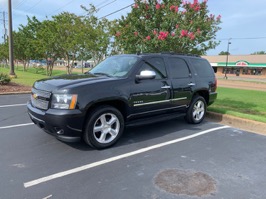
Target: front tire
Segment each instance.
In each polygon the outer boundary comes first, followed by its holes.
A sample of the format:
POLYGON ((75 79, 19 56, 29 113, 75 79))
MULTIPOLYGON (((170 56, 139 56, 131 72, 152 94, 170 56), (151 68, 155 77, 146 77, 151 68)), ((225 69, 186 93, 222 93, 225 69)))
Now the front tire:
POLYGON ((120 111, 115 108, 111 106, 100 106, 93 110, 91 114, 89 116, 86 123, 87 123, 83 137, 85 143, 96 149, 101 149, 109 147, 116 143, 121 136, 124 130, 124 120, 123 116, 120 111))
POLYGON ((188 107, 187 113, 185 118, 188 123, 194 124, 198 124, 202 122, 205 117, 206 111, 206 103, 205 99, 201 96, 197 96, 193 97, 192 101, 189 108, 188 107))

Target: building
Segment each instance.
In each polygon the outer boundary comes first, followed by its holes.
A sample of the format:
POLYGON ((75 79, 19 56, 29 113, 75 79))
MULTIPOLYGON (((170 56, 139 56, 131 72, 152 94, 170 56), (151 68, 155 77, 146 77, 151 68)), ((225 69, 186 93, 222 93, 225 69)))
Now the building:
POLYGON ((211 64, 217 74, 223 74, 226 72, 227 74, 246 75, 258 75, 265 76, 266 78, 266 54, 264 55, 229 55, 228 57, 228 61, 226 64, 227 56, 228 55, 207 56, 201 56, 204 58, 208 60, 211 64))

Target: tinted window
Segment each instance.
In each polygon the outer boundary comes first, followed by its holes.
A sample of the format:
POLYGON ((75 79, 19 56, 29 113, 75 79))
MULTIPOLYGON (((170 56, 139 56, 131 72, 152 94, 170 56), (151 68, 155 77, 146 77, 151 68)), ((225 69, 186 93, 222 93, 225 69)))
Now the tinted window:
POLYGON ((202 77, 214 76, 214 73, 212 68, 208 61, 203 59, 191 59, 192 64, 194 67, 198 75, 202 77))
POLYGON ((171 74, 173 78, 184 78, 189 77, 190 72, 186 63, 183 59, 173 57, 168 59, 170 68, 171 68, 171 74))
POLYGON ((156 74, 156 79, 161 79, 166 78, 167 74, 166 76, 166 70, 164 62, 165 61, 161 58, 152 58, 148 59, 145 63, 145 64, 142 65, 141 70, 141 71, 146 70, 150 70, 155 72, 156 74))

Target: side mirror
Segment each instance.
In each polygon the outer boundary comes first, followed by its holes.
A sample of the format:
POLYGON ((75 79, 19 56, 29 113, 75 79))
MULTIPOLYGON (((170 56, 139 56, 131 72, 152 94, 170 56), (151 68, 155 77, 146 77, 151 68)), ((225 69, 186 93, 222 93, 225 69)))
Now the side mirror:
POLYGON ((140 72, 140 75, 136 75, 136 79, 137 81, 141 80, 154 79, 156 77, 156 73, 153 71, 148 70, 144 70, 140 72))

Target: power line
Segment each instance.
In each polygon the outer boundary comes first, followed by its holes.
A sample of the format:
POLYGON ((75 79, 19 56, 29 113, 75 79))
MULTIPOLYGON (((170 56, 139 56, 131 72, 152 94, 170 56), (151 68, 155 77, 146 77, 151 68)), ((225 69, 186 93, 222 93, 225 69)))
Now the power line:
POLYGON ((55 10, 52 12, 48 14, 49 17, 51 14, 56 12, 67 6, 76 0, 72 0, 70 1, 61 7, 56 10, 55 10))
POLYGON ((266 39, 266 37, 245 37, 241 38, 229 38, 217 39, 223 41, 224 40, 228 41, 229 39, 232 40, 247 40, 262 39, 266 39))
POLYGON ((96 5, 94 6, 96 7, 100 6, 105 3, 109 1, 110 0, 105 0, 96 5))
MULTIPOLYGON (((117 0, 113 0, 113 1, 106 4, 98 8, 97 10, 99 10, 115 2, 117 0)), ((107 0, 107 2, 108 2, 108 1, 107 0)))
POLYGON ((17 3, 14 7, 14 9, 16 9, 22 5, 25 1, 28 1, 26 0, 21 0, 21 1, 17 3))
POLYGON ((115 11, 100 18, 101 19, 109 16, 121 11, 135 4, 133 3, 129 5, 120 9, 115 11))
MULTIPOLYGON (((103 8, 115 2, 117 0, 114 0, 98 8, 97 9, 98 4, 96 7, 95 5, 96 9, 97 12, 103 8)), ((88 12, 86 11, 81 14, 82 15, 84 15, 88 12)), ((106 1, 107 2, 110 0, 106 1)), ((102 4, 102 3, 101 2, 101 4, 102 4)))
POLYGON ((39 4, 42 0, 39 0, 38 2, 31 7, 24 12, 29 12, 30 11, 39 4))

